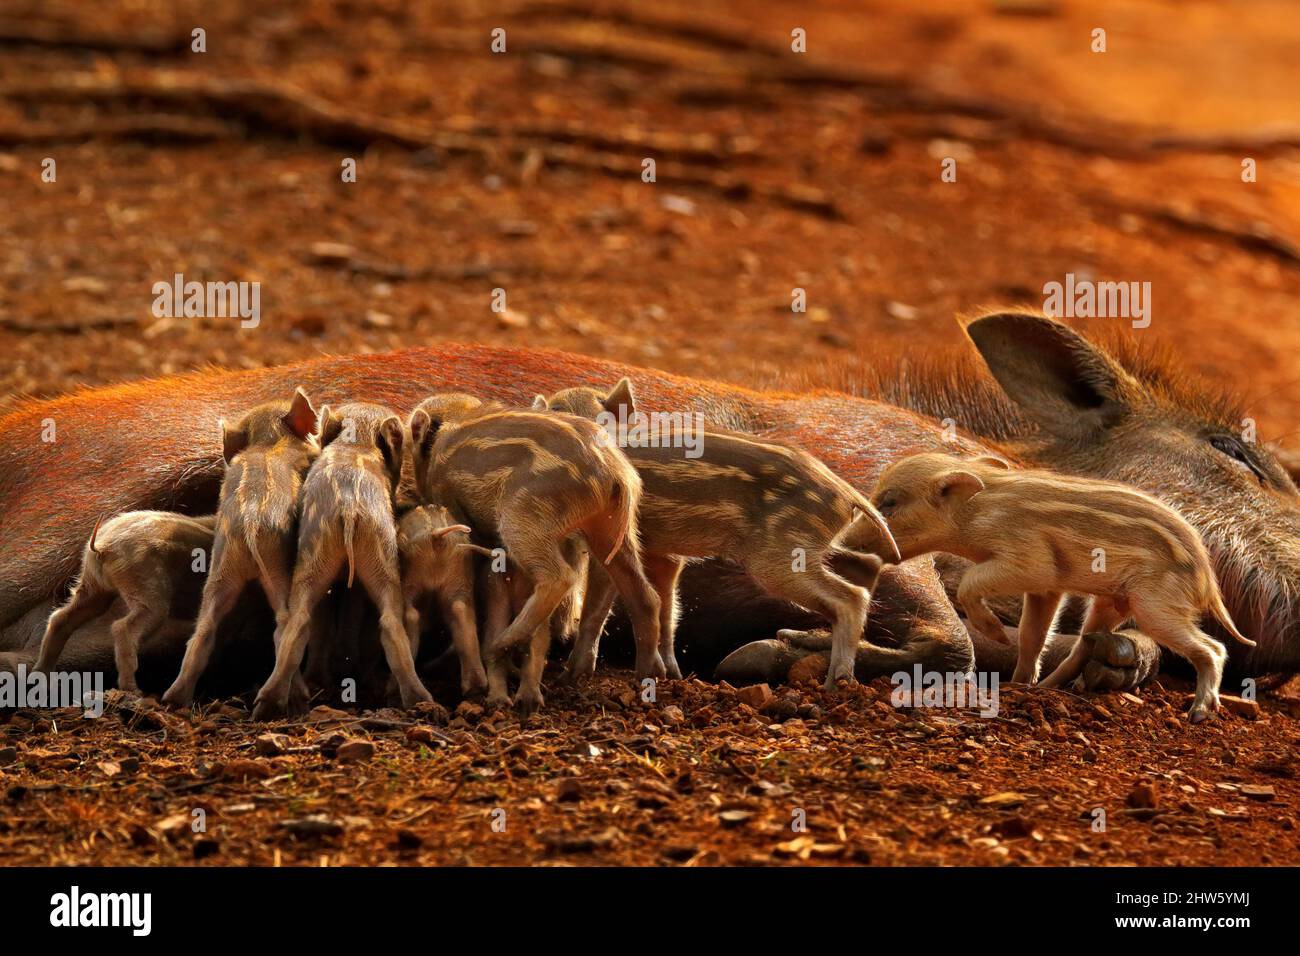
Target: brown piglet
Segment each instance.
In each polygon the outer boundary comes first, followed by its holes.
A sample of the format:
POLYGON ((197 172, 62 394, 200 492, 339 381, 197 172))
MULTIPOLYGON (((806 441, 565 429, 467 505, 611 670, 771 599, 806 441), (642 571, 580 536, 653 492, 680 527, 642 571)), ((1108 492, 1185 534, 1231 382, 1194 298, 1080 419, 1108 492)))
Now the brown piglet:
POLYGON ((380 613, 380 640, 405 708, 433 698, 417 677, 405 626, 394 505, 403 462, 404 425, 388 408, 368 403, 351 403, 323 410, 320 437, 322 449, 304 481, 297 550, 286 619, 272 674, 258 693, 253 715, 256 720, 285 710, 292 678, 297 674, 309 641, 311 614, 346 566, 348 588, 358 579, 380 613))
MULTIPOLYGON (((659 595, 661 648, 671 676, 680 676, 673 645, 677 606, 676 585, 686 558, 723 558, 739 564, 765 590, 832 621, 832 655, 826 685, 833 688, 839 679, 854 680, 854 653, 866 625, 871 592, 883 563, 899 559, 889 528, 865 497, 814 457, 797 449, 736 434, 710 431, 681 416, 638 413, 631 383, 625 378, 607 393, 582 386, 535 399, 534 407, 591 418, 606 428, 606 443, 619 445, 642 479, 644 487, 638 521, 645 567, 659 595)), ((614 596, 593 563, 577 639, 567 674, 573 681, 590 675, 596 663, 598 640, 614 596)))
POLYGON ((636 528, 641 482, 635 470, 592 422, 568 416, 508 410, 461 420, 444 420, 428 413, 437 401, 424 403, 413 412, 410 421, 415 477, 423 500, 441 502, 485 540, 501 542, 510 561, 527 577, 533 591, 507 628, 487 637, 486 648, 490 704, 507 702, 505 656, 515 647, 531 641, 529 664, 522 677, 516 704, 526 712, 542 704, 540 681, 553 615, 580 577, 566 539, 577 531, 586 538, 593 558, 602 563, 629 608, 637 641, 637 677, 663 676, 664 665, 658 649, 659 603, 641 565, 636 528))
POLYGON ((442 506, 425 504, 413 507, 402 516, 398 524, 398 540, 406 630, 413 658, 418 656, 420 633, 419 601, 431 594, 451 634, 452 643, 460 662, 461 690, 464 697, 486 693, 487 680, 480 653, 475 604, 476 554, 492 557, 490 551, 469 541, 470 527, 455 521, 448 510, 442 506))
POLYGON ((126 611, 111 624, 118 688, 138 694, 136 675, 139 645, 164 625, 173 609, 192 615, 201 595, 217 519, 215 515, 193 517, 165 511, 137 511, 120 514, 96 525, 84 550, 80 574, 67 603, 52 614, 43 637, 35 670, 48 673, 55 665, 68 639, 77 628, 107 611, 119 599, 126 611))
MULTIPOLYGON (((1197 626, 1206 611, 1235 639, 1253 645, 1237 629, 1223 603, 1219 587, 1201 537, 1176 511, 1149 495, 1120 483, 1062 475, 1042 470, 1014 470, 997 457, 964 460, 934 451, 906 457, 884 470, 872 498, 889 522, 904 558, 941 550, 976 562, 963 575, 956 594, 972 626, 988 638, 1006 643, 1002 624, 983 602, 994 597, 1024 595, 1015 680, 1031 684, 1036 679, 1039 655, 1065 593, 1093 597, 1081 633, 1109 632, 1131 616, 1142 633, 1187 659, 1197 671, 1197 686, 1189 717, 1198 722, 1218 707, 1218 690, 1227 651, 1197 626)), ((1077 676, 1087 657, 1083 640, 1043 683, 1053 687, 1077 676)))
MULTIPOLYGON (((212 652, 220 622, 228 614, 248 581, 259 580, 276 616, 276 647, 287 612, 299 499, 304 476, 319 451, 316 433, 318 416, 306 394, 299 388, 289 403, 276 402, 260 405, 247 412, 233 428, 222 422, 223 456, 228 466, 221 487, 211 565, 193 635, 188 642, 178 676, 162 699, 167 705, 188 706, 212 652)), ((298 676, 294 688, 305 697, 306 686, 298 676)))

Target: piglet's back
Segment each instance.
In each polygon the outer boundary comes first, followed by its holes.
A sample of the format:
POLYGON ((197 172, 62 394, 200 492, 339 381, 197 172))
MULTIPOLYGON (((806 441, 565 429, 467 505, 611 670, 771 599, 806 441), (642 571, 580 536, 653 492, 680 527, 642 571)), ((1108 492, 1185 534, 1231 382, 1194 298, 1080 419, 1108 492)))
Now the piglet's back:
POLYGON ((243 527, 271 529, 289 534, 295 522, 298 496, 302 486, 302 472, 287 455, 252 447, 238 456, 229 466, 222 486, 220 512, 221 524, 228 528, 243 527))
POLYGON ((1142 549, 1185 570, 1209 563, 1200 537, 1174 509, 1148 494, 1118 483, 1067 476, 1039 470, 1025 471, 982 470, 979 475, 985 482, 985 490, 969 500, 987 520, 1007 521, 1022 529, 1037 526, 1068 534, 1093 547, 1105 547, 1109 542, 1142 549))

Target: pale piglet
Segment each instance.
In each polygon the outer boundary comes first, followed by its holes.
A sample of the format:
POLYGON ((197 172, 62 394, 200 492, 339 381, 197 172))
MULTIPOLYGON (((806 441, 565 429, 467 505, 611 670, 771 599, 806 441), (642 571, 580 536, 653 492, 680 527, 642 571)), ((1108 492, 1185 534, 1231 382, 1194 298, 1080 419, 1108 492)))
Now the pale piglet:
MULTIPOLYGON (((940 453, 922 453, 895 462, 880 477, 872 499, 888 521, 904 559, 931 552, 948 552, 976 563, 961 578, 957 597, 972 626, 988 638, 1006 643, 1005 629, 984 600, 1002 596, 1024 596, 1015 680, 1031 683, 1037 678, 1038 658, 1065 593, 1093 597, 1081 632, 1110 631, 1132 616, 1140 631, 1192 662, 1198 677, 1190 718, 1198 722, 1218 707, 1218 689, 1226 656, 1223 646, 1199 629, 1200 616, 1207 611, 1230 636, 1248 645, 1227 612, 1206 550, 1197 532, 1172 508, 1128 485, 1037 470, 1012 470, 1005 461, 990 457, 964 460, 940 453)), ((1086 647, 1082 641, 1043 683, 1051 687, 1075 678, 1085 662, 1086 647)))
MULTIPOLYGON (((247 583, 259 581, 275 614, 276 626, 273 640, 278 648, 281 629, 286 618, 298 512, 298 500, 304 476, 320 449, 316 435, 318 417, 306 394, 299 388, 289 403, 266 403, 248 411, 234 428, 221 421, 223 456, 228 466, 221 487, 211 567, 193 635, 188 642, 179 675, 162 698, 166 704, 188 706, 211 655, 221 620, 229 613, 247 583)), ((307 686, 295 673, 294 690, 305 699, 307 686)))
POLYGON ((203 587, 213 543, 216 515, 193 517, 165 511, 137 511, 121 514, 97 524, 84 550, 80 575, 66 604, 51 615, 40 648, 36 670, 48 673, 55 665, 72 632, 105 612, 119 599, 125 612, 111 624, 118 688, 137 693, 136 675, 139 645, 162 627, 172 613, 193 614, 203 587))
POLYGON ((273 673, 258 693, 253 718, 261 718, 285 710, 291 680, 300 667, 310 636, 311 614, 346 566, 346 586, 350 588, 357 578, 379 611, 380 639, 404 707, 433 699, 417 676, 405 626, 398 553, 394 499, 402 468, 405 426, 388 408, 368 403, 351 403, 323 411, 320 439, 322 450, 304 482, 297 554, 287 615, 273 673))
POLYGON ((452 643, 460 663, 462 694, 466 696, 482 694, 487 690, 487 680, 480 653, 475 607, 476 554, 491 557, 491 551, 469 541, 470 527, 455 521, 449 511, 442 506, 425 504, 412 508, 401 517, 398 527, 398 547, 400 559, 406 630, 413 658, 418 656, 421 617, 418 608, 422 599, 432 596, 444 621, 451 633, 452 643))
POLYGON ((579 418, 507 411, 466 418, 441 417, 437 398, 418 406, 410 420, 415 476, 423 501, 444 503, 458 520, 465 520, 483 540, 501 543, 509 560, 527 577, 532 592, 507 628, 487 637, 486 651, 490 704, 507 702, 505 659, 514 648, 531 642, 529 664, 522 677, 516 704, 527 713, 542 704, 541 677, 552 617, 581 576, 568 541, 571 534, 581 533, 629 607, 637 640, 637 673, 641 678, 665 674, 658 647, 658 600, 642 569, 636 531, 641 482, 635 470, 593 423, 579 418))

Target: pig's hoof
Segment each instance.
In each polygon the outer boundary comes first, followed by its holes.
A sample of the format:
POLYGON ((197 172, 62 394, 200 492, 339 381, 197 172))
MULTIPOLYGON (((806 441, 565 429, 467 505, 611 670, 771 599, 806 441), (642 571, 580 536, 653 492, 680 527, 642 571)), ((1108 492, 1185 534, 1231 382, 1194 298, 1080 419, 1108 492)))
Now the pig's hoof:
POLYGON ((544 698, 540 690, 532 691, 521 689, 517 692, 514 704, 515 708, 522 718, 530 716, 544 706, 544 698))
POLYGON ((667 671, 663 660, 657 651, 646 661, 638 661, 636 668, 636 677, 639 682, 647 678, 664 679, 667 675, 667 671))
POLYGON ((251 716, 252 720, 256 722, 271 720, 284 712, 284 701, 259 696, 256 700, 251 716))
POLYGON ((1137 642, 1126 633, 1094 632, 1082 637, 1088 650, 1088 658, 1081 675, 1083 689, 1096 692, 1131 690, 1153 677, 1159 668, 1159 650, 1144 655, 1137 642))
POLYGON ((462 682, 461 689, 462 697, 466 699, 482 697, 486 695, 488 687, 485 675, 481 677, 476 676, 468 681, 462 682))
POLYGON ((1011 683, 1031 685, 1036 683, 1036 676, 1032 670, 1022 670, 1017 667, 1011 678, 1011 683))
POLYGON ((174 687, 165 692, 160 702, 163 706, 176 709, 185 709, 190 707, 192 703, 192 694, 184 690, 179 690, 174 687))
POLYGON ((413 688, 407 688, 403 689, 402 698, 402 708, 408 710, 413 709, 418 703, 425 702, 432 702, 433 698, 431 694, 425 687, 420 686, 413 688))
POLYGON ((834 677, 828 672, 826 680, 823 686, 825 690, 833 692, 851 687, 857 684, 855 676, 851 673, 834 677))
POLYGON ((795 647, 783 640, 769 639, 746 644, 731 653, 717 665, 714 677, 719 680, 724 680, 734 686, 744 686, 757 683, 783 684, 791 668, 798 660, 814 652, 795 647))
POLYGON ((485 706, 489 709, 503 709, 511 706, 511 699, 508 694, 500 693, 497 694, 489 693, 484 702, 485 706))
POLYGON ((670 654, 665 659, 665 666, 667 679, 680 680, 682 676, 682 672, 678 663, 674 656, 670 654))

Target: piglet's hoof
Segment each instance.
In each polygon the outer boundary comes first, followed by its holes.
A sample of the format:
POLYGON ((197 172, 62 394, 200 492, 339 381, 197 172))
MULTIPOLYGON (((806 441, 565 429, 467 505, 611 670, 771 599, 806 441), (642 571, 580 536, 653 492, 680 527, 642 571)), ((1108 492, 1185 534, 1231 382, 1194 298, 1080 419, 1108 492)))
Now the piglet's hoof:
POLYGON ((192 694, 175 688, 170 688, 162 697, 160 702, 163 707, 177 710, 188 709, 192 703, 192 694))
POLYGON ((544 706, 544 698, 540 690, 529 692, 521 689, 516 695, 514 704, 515 708, 521 717, 529 717, 544 706))
POLYGON ((285 707, 285 701, 268 697, 264 698, 259 695, 255 702, 251 717, 252 721, 265 721, 276 718, 284 713, 285 707))

